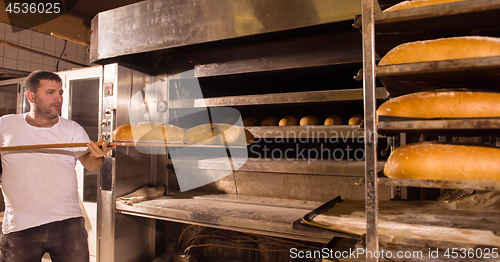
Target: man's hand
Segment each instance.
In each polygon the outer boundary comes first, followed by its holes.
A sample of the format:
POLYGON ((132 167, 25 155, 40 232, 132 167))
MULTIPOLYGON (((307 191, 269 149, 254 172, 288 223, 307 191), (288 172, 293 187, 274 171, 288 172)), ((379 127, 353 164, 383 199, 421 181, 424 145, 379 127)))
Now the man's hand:
POLYGON ((96 142, 102 143, 102 148, 98 146, 92 141, 90 141, 87 145, 89 149, 89 153, 91 157, 98 158, 104 157, 104 156, 108 154, 109 150, 110 151, 117 147, 116 146, 108 147, 107 145, 108 143, 103 141, 105 140, 102 138, 101 138, 96 142))
POLYGON ((85 168, 87 170, 90 172, 95 172, 99 170, 104 162, 104 157, 109 151, 114 149, 117 146, 108 147, 106 142, 101 137, 97 142, 103 143, 101 147, 97 146, 94 142, 90 141, 87 145, 89 149, 88 153, 80 157, 79 160, 85 168))

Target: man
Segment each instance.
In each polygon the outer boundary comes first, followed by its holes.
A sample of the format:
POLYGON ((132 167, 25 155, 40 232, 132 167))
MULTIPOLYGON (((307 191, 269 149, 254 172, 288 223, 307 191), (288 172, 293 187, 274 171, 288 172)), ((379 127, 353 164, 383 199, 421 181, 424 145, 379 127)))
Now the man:
MULTIPOLYGON (((0 240, 0 249, 3 262, 20 261, 40 261, 44 253, 48 252, 53 262, 62 261, 89 261, 89 252, 84 220, 79 204, 75 166, 77 158, 89 172, 94 172, 99 170, 104 161, 104 156, 115 147, 107 147, 106 143, 102 143, 102 149, 90 140, 84 129, 74 121, 60 117, 63 100, 62 82, 59 76, 53 73, 44 71, 35 71, 26 78, 26 97, 30 104, 30 111, 24 114, 7 115, 0 118, 0 146, 66 143, 87 143, 88 147, 7 151, 1 153, 3 171, 2 180, 5 208, 2 229, 3 234, 0 240)), ((102 137, 98 142, 103 142, 102 137)))

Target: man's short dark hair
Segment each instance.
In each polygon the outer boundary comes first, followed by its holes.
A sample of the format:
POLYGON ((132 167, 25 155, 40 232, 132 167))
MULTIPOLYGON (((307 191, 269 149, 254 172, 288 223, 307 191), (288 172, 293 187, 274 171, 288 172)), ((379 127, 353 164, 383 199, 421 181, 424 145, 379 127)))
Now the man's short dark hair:
POLYGON ((62 85, 62 81, 60 77, 56 74, 48 71, 44 71, 39 70, 32 72, 27 78, 25 83, 26 89, 26 91, 29 91, 35 93, 40 86, 40 80, 46 80, 55 81, 62 85))

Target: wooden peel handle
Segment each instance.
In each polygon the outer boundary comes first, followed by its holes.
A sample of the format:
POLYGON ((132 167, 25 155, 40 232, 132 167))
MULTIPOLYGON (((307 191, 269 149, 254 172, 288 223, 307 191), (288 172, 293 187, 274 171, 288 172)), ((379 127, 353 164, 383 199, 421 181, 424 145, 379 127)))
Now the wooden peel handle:
MULTIPOLYGON (((3 151, 26 150, 37 149, 60 148, 82 147, 86 147, 88 143, 62 143, 60 144, 42 144, 32 145, 12 146, 0 147, 0 152, 3 151)), ((133 142, 107 142, 109 146, 134 146, 138 145, 147 146, 168 146, 164 143, 139 143, 137 144, 133 142)), ((246 129, 244 129, 247 142, 247 145, 251 145, 255 139, 252 133, 246 129)), ((178 147, 191 146, 187 144, 170 144, 170 146, 178 147)), ((100 146, 103 144, 100 142, 93 142, 97 145, 100 146)))
MULTIPOLYGON (((87 143, 63 143, 59 144, 44 144, 30 145, 14 146, 0 147, 0 151, 6 151, 21 150, 40 149, 55 148, 59 148, 80 147, 87 147, 87 143)), ((108 142, 109 147, 110 146, 116 146, 121 145, 124 143, 116 142, 108 142)), ((96 145, 101 146, 102 144, 103 143, 97 142, 95 142, 96 145)))

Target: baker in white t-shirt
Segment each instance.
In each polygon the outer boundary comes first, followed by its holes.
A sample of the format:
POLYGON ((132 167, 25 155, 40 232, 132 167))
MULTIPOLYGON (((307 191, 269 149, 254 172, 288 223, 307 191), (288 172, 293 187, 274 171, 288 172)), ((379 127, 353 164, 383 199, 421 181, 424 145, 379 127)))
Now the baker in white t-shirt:
POLYGON ((2 164, 2 184, 5 206, 0 245, 2 262, 19 261, 40 261, 46 251, 50 254, 52 261, 89 261, 89 252, 85 224, 79 204, 75 166, 78 159, 90 173, 99 170, 104 161, 104 156, 115 147, 107 147, 106 143, 102 143, 102 149, 92 142, 83 128, 76 122, 60 117, 63 95, 62 82, 59 76, 53 73, 44 71, 35 71, 26 78, 26 97, 30 104, 30 112, 23 114, 7 115, 0 118, 0 146, 11 146, 41 144, 74 143, 88 143, 87 147, 7 151, 1 152, 2 164))

